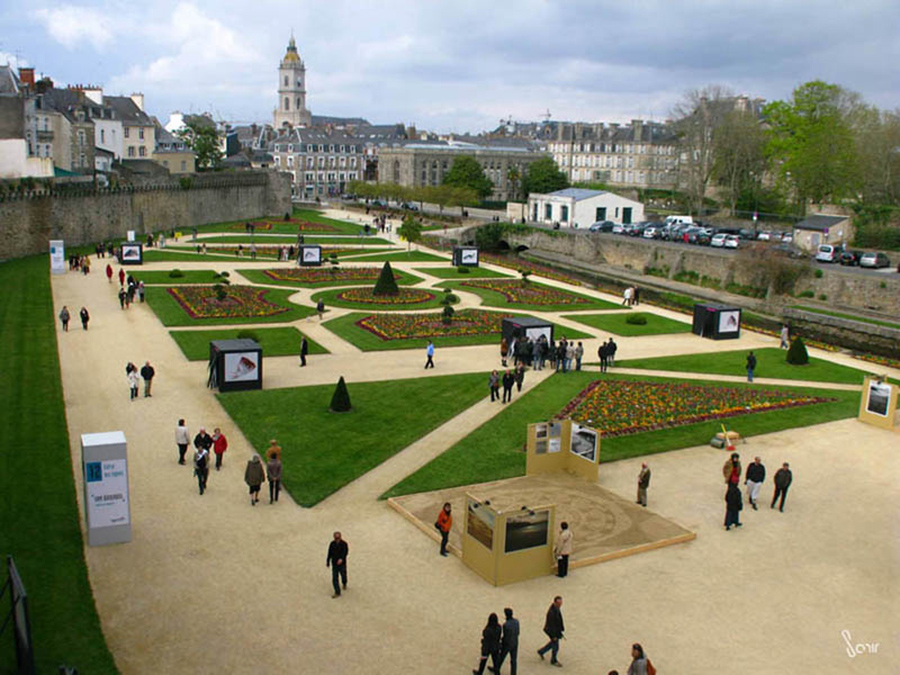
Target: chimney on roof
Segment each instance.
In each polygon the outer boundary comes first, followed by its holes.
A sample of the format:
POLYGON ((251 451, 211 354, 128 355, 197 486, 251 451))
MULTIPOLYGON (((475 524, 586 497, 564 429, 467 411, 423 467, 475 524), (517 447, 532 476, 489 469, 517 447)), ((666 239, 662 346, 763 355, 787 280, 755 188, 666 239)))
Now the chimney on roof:
POLYGON ((144 105, 144 95, 141 93, 133 93, 130 98, 135 104, 142 112, 145 110, 144 105))
POLYGON ((643 121, 638 119, 634 119, 631 121, 633 132, 633 140, 636 142, 642 142, 643 121))
POLYGON ((30 67, 19 67, 19 79, 21 84, 29 87, 34 89, 35 83, 34 68, 30 67))

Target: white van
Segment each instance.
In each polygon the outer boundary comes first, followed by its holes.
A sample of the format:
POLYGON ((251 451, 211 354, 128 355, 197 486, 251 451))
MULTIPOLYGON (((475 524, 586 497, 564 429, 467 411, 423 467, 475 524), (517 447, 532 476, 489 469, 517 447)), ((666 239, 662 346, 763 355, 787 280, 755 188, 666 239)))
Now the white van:
POLYGON ((820 245, 814 259, 818 262, 833 263, 839 261, 842 252, 841 248, 830 245, 820 245))
POLYGON ((664 222, 664 226, 667 227, 672 226, 677 224, 681 224, 692 225, 693 221, 692 217, 687 215, 674 215, 670 216, 667 216, 664 222))

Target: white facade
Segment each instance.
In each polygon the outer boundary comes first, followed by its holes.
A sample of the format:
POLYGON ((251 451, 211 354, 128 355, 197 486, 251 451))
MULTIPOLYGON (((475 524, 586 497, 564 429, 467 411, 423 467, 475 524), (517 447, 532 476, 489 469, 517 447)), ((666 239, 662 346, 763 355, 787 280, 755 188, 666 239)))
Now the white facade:
POLYGON ((636 223, 644 220, 644 208, 642 203, 622 197, 610 192, 573 188, 570 188, 547 194, 530 194, 528 200, 527 217, 529 221, 545 224, 559 223, 560 227, 567 227, 585 229, 595 222, 607 220, 622 224, 636 223))
POLYGON ((54 173, 53 161, 52 157, 41 157, 29 156, 26 142, 24 138, 20 139, 0 139, 0 179, 6 179, 26 177, 53 177, 54 173))
POLYGON ((117 120, 101 118, 92 118, 95 128, 95 146, 113 153, 115 159, 121 159, 124 153, 123 134, 123 125, 121 120, 117 120))
POLYGON ((306 76, 305 65, 299 56, 295 41, 292 35, 285 55, 279 66, 278 75, 278 105, 274 112, 273 127, 280 132, 285 127, 295 127, 309 126, 311 122, 311 114, 306 107, 306 76))

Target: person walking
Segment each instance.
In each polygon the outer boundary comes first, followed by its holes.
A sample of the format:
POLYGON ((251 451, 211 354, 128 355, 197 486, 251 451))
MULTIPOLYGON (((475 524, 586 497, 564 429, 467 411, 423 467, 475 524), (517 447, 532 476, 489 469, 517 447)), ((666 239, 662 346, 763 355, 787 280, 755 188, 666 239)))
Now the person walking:
POLYGON ((493 370, 489 377, 489 386, 490 390, 491 402, 499 399, 500 377, 497 370, 493 370))
POLYGON ((325 306, 324 300, 319 299, 316 306, 316 311, 321 322, 324 316, 325 306))
POLYGON ((303 367, 307 365, 306 361, 309 349, 307 337, 304 334, 301 339, 300 350, 300 367, 303 367))
POLYGON ((732 484, 736 486, 739 484, 742 468, 739 455, 738 453, 734 452, 723 466, 723 474, 726 484, 732 484))
POLYGON ((129 384, 130 394, 130 401, 134 401, 138 397, 139 385, 139 378, 136 370, 129 370, 126 376, 129 384))
POLYGON ((179 455, 178 464, 183 465, 185 464, 185 457, 190 440, 189 432, 184 419, 179 419, 176 427, 175 434, 176 444, 178 448, 179 455))
POLYGON ((532 368, 535 370, 540 370, 542 366, 541 361, 541 357, 543 346, 545 339, 543 335, 538 339, 533 341, 532 346, 532 368))
POLYGON ((567 346, 566 338, 562 337, 557 346, 556 363, 556 372, 566 372, 567 360, 566 362, 567 346))
POLYGON ((511 675, 516 675, 517 671, 517 660, 518 642, 520 630, 519 621, 513 617, 513 610, 508 607, 504 609, 505 621, 502 627, 501 649, 495 670, 498 674, 507 655, 510 657, 510 671, 511 675))
POLYGON ((516 369, 514 376, 515 376, 515 380, 517 392, 521 392, 524 381, 526 365, 520 364, 516 369))
POLYGON ((111 264, 107 264, 106 269, 106 274, 108 281, 108 283, 112 283, 112 278, 114 273, 111 264))
POLYGON ((63 331, 68 333, 68 325, 71 317, 67 306, 63 306, 59 314, 59 318, 61 322, 63 331))
POLYGON ((441 538, 440 551, 440 555, 446 557, 448 556, 447 548, 450 532, 452 528, 452 508, 450 502, 445 502, 441 510, 435 523, 435 527, 439 531, 441 538))
POLYGON ((213 449, 215 456, 215 467, 218 472, 222 468, 223 456, 227 449, 228 445, 227 438, 221 432, 220 428, 215 428, 212 438, 213 442, 213 449))
POLYGON ((88 325, 90 317, 88 310, 84 306, 80 309, 79 313, 84 332, 88 330, 88 325))
POLYGON ((747 488, 747 498, 753 510, 758 510, 757 501, 759 493, 765 479, 765 468, 761 461, 760 457, 757 456, 752 463, 749 464, 745 475, 745 484, 747 488))
POLYGON ((209 472, 209 453, 208 448, 202 445, 197 446, 195 441, 196 448, 193 461, 194 465, 194 475, 198 478, 199 494, 203 495, 206 490, 209 472))
POLYGON ((337 598, 341 596, 341 585, 345 591, 347 588, 347 558, 349 551, 348 543, 343 539, 340 531, 333 533, 333 540, 330 542, 326 559, 326 567, 332 567, 332 581, 334 592, 331 598, 337 598), (339 585, 339 576, 342 583, 339 585))
POLYGON ((271 439, 269 446, 266 451, 266 457, 269 458, 276 456, 280 458, 281 453, 281 449, 278 444, 276 439, 271 439))
POLYGON ((735 483, 729 483, 725 497, 726 505, 725 527, 726 531, 730 530, 732 526, 741 527, 740 518, 740 512, 742 509, 742 498, 740 490, 735 483))
POLYGON ((151 365, 149 361, 146 361, 144 366, 140 369, 140 374, 144 382, 144 397, 152 397, 151 390, 153 377, 155 376, 155 370, 151 365))
POLYGON ((145 285, 143 279, 137 283, 137 290, 139 298, 140 303, 145 303, 145 285))
POLYGON ((563 637, 564 631, 564 624, 561 609, 563 602, 562 596, 556 596, 549 608, 546 615, 543 631, 549 637, 549 642, 537 651, 542 661, 547 652, 551 650, 551 664, 562 668, 562 663, 558 660, 559 642, 563 637))
POLYGON ((512 390, 515 383, 515 377, 509 369, 507 369, 502 378, 503 394, 502 399, 502 403, 511 402, 512 394, 512 390))
POLYGON ((265 481, 265 474, 264 469, 258 454, 253 453, 246 466, 244 479, 249 488, 250 501, 253 507, 259 500, 259 493, 261 488, 261 484, 265 481))
POLYGON ((269 457, 266 467, 269 486, 270 504, 277 502, 279 498, 283 467, 280 459, 280 455, 276 453, 269 457))
POLYGON ((127 293, 124 288, 120 288, 120 289, 117 295, 118 299, 120 303, 120 307, 123 311, 125 308, 127 297, 127 293))
POLYGON ((611 336, 608 341, 607 348, 607 358, 608 366, 613 367, 615 366, 615 358, 617 349, 617 345, 611 336))
POLYGON ((576 351, 574 342, 568 342, 566 349, 566 366, 565 370, 570 372, 573 368, 573 363, 575 360, 576 355, 576 351))
POLYGON ((787 462, 785 462, 782 467, 776 473, 774 477, 775 490, 770 509, 774 508, 776 501, 780 498, 779 511, 783 513, 785 499, 789 488, 792 482, 792 473, 787 462))
POLYGON ((786 324, 782 326, 780 333, 780 349, 789 349, 790 343, 790 333, 789 328, 786 324))
POLYGON ((497 614, 492 612, 488 618, 487 624, 482 632, 481 647, 481 653, 478 668, 472 671, 473 675, 483 675, 488 658, 490 657, 492 662, 491 672, 498 673, 498 666, 502 631, 497 614))
POLYGON ((632 305, 635 306, 639 305, 640 297, 640 288, 634 285, 632 292, 632 305))
POLYGON ((579 341, 575 349, 576 369, 577 371, 581 371, 582 367, 582 363, 584 352, 584 348, 582 342, 579 341))
POLYGON ((623 299, 622 306, 630 306, 632 298, 633 291, 632 287, 627 287, 623 293, 623 299))
POLYGON ((639 643, 632 644, 632 661, 627 672, 627 675, 649 675, 651 666, 649 660, 645 655, 643 648, 639 643))
POLYGON ((424 367, 426 369, 435 367, 434 365, 433 358, 435 350, 433 341, 429 339, 426 349, 426 354, 427 358, 426 363, 424 367))
POLYGON ((600 360, 600 372, 602 373, 607 372, 609 351, 608 350, 608 342, 604 342, 598 349, 598 357, 600 360))
POLYGON ((637 503, 644 507, 647 507, 647 491, 649 487, 651 475, 651 471, 649 468, 648 463, 644 462, 637 480, 637 503))
POLYGON ((558 570, 557 575, 560 578, 565 578, 568 573, 568 568, 569 558, 573 550, 573 534, 569 527, 567 522, 563 521, 560 525, 560 532, 558 533, 554 547, 554 554, 557 559, 558 570))
POLYGON ((120 268, 118 275, 118 278, 120 283, 120 287, 124 287, 125 283, 126 275, 123 268, 120 268))
POLYGON ((194 437, 193 444, 196 450, 202 449, 205 450, 208 454, 213 446, 214 442, 212 438, 205 430, 205 428, 201 427, 198 432, 198 434, 194 437))
POLYGON ((757 363, 756 357, 752 351, 750 351, 746 360, 747 382, 753 382, 754 375, 754 371, 756 367, 757 363))
POLYGON ((504 369, 507 365, 507 358, 509 351, 509 346, 507 341, 505 337, 502 336, 500 346, 501 364, 504 369))

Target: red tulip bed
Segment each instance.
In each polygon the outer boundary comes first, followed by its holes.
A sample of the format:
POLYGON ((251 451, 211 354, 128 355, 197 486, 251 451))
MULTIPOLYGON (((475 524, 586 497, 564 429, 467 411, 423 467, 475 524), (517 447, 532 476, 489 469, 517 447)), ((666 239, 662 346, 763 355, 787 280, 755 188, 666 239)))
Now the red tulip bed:
POLYGON ((182 286, 167 288, 168 292, 193 319, 265 317, 277 315, 289 311, 286 307, 268 301, 264 298, 269 291, 248 286, 228 286, 227 295, 222 301, 217 296, 213 286, 182 286))
MULTIPOLYGON (((281 281, 290 281, 314 284, 326 284, 332 282, 361 281, 377 281, 382 268, 376 267, 330 268, 308 268, 293 268, 264 270, 265 275, 274 280, 281 281)), ((394 271, 394 280, 401 280, 401 275, 394 271)))
POLYGON ((337 299, 347 302, 381 305, 414 304, 430 301, 435 298, 434 294, 420 289, 400 288, 398 295, 375 295, 372 288, 362 287, 360 288, 352 288, 338 293, 337 299))
MULTIPOLYGON (((265 220, 267 221, 251 221, 251 224, 255 226, 255 232, 264 232, 273 230, 273 224, 295 226, 298 232, 336 232, 340 230, 330 224, 301 221, 265 220)), ((229 229, 242 232, 247 232, 245 223, 235 223, 229 229)))
POLYGON ((479 288, 494 291, 502 294, 510 304, 536 305, 569 305, 590 304, 593 300, 575 295, 559 289, 529 283, 525 284, 518 280, 510 279, 486 279, 484 280, 474 280, 461 282, 460 286, 464 287, 479 288))
POLYGON ((357 326, 368 331, 383 340, 396 340, 416 338, 426 338, 500 334, 503 318, 512 318, 513 314, 472 309, 462 309, 455 314, 450 324, 444 324, 440 313, 414 314, 374 314, 363 318, 356 322, 357 326))
POLYGON ((556 417, 569 418, 601 430, 604 437, 612 437, 674 427, 755 413, 816 404, 836 400, 819 397, 798 395, 792 392, 682 383, 659 383, 643 381, 613 380, 599 380, 592 383, 578 394, 556 417))

